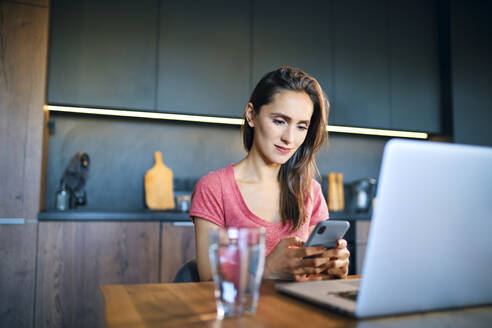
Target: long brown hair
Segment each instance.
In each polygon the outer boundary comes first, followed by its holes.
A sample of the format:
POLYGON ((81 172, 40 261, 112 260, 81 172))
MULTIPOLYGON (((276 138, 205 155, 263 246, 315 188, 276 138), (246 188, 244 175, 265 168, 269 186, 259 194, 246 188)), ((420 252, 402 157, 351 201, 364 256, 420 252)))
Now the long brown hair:
MULTIPOLYGON (((305 197, 310 197, 311 182, 315 173, 319 173, 316 164, 314 155, 320 148, 327 137, 326 127, 329 108, 328 100, 317 80, 300 69, 287 66, 283 66, 276 70, 268 73, 258 82, 248 102, 252 103, 255 115, 259 114, 261 107, 272 102, 275 94, 286 90, 304 92, 309 96, 313 104, 313 112, 305 140, 288 161, 282 165, 277 178, 280 185, 280 215, 284 224, 291 223, 291 231, 297 231, 305 221, 306 217, 304 203, 305 197)), ((254 129, 248 125, 245 117, 244 123, 241 130, 245 149, 249 152, 253 144, 254 134, 254 129)))

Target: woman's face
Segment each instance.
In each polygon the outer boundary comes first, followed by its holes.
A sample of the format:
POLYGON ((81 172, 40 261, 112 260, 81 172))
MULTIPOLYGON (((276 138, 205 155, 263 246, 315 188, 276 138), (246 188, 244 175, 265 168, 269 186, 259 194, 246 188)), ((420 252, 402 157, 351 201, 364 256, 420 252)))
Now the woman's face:
POLYGON ((313 111, 313 104, 307 93, 287 90, 275 94, 271 103, 262 106, 259 113, 255 115, 251 102, 246 109, 246 117, 250 126, 254 127, 254 138, 252 148, 259 152, 267 164, 285 164, 289 159, 302 144, 305 140, 313 111))

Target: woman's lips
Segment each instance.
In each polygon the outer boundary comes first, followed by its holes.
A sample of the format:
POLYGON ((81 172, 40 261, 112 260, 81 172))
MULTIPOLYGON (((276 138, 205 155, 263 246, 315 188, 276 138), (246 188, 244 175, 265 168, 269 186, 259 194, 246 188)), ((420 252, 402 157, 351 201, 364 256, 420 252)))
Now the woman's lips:
POLYGON ((275 146, 275 147, 280 153, 284 154, 288 154, 291 150, 290 148, 280 147, 282 146, 276 145, 275 146))

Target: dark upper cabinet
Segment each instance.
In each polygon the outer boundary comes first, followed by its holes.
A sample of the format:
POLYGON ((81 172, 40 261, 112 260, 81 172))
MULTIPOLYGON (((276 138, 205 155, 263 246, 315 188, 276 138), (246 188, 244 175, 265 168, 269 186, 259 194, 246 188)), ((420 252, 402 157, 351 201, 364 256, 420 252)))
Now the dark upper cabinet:
POLYGON ((243 109, 249 95, 250 73, 250 1, 243 0, 239 1, 218 0, 206 1, 162 1, 160 10, 158 86, 157 111, 232 117, 242 117, 243 109))
POLYGON ((48 103, 157 111, 163 112, 233 117, 242 117, 243 109, 254 86, 265 73, 282 65, 291 65, 301 68, 318 79, 332 104, 328 124, 391 129, 424 131, 434 133, 441 132, 439 56, 437 18, 438 0, 394 1, 335 0, 281 1, 240 0, 184 1, 167 0, 159 1, 55 1, 51 5, 51 36, 49 68, 48 103))
POLYGON ((387 35, 388 31, 387 21, 388 15, 386 1, 371 1, 357 0, 355 1, 333 1, 334 8, 333 21, 335 27, 334 36, 334 78, 335 82, 332 100, 332 108, 330 124, 382 128, 391 128, 390 88, 389 83, 389 52, 387 35))
POLYGON ((390 86, 391 94, 391 125, 393 129, 422 131, 437 133, 441 131, 440 106, 440 84, 437 24, 437 1, 419 0, 412 1, 400 0, 395 1, 389 1, 390 86))
POLYGON ((49 75, 47 102, 51 104, 58 104, 139 109, 155 109, 156 61, 156 41, 158 10, 158 2, 154 0, 130 1, 113 0, 57 1, 51 1, 49 75))
POLYGON ((332 6, 331 1, 320 0, 296 1, 291 0, 285 1, 278 0, 274 1, 268 1, 254 0, 253 5, 252 30, 252 89, 264 74, 283 65, 298 67, 311 74, 319 81, 323 89, 330 99, 333 92, 333 50, 332 35, 333 29, 330 23, 332 16, 332 6))

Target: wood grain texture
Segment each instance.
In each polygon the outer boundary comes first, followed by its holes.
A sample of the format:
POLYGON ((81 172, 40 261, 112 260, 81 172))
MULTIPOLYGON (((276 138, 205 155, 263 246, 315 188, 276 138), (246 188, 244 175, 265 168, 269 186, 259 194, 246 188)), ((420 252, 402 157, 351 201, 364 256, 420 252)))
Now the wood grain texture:
POLYGON ((41 173, 40 192, 41 190, 39 201, 39 211, 44 211, 46 208, 46 177, 48 157, 49 134, 49 130, 47 126, 50 119, 50 112, 47 110, 43 110, 44 117, 43 126, 43 134, 42 147, 43 151, 42 152, 41 169, 42 175, 41 173))
POLYGON ((0 2, 0 152, 2 159, 0 170, 0 217, 23 217, 27 219, 35 219, 39 208, 41 169, 43 122, 43 113, 47 51, 48 21, 48 9, 44 8, 6 2, 0 2))
POLYGON ((161 253, 160 282, 172 282, 178 270, 187 262, 196 257, 194 226, 176 226, 171 223, 161 223, 161 253))
POLYGON ((100 284, 109 284, 154 283, 158 281, 159 222, 44 222, 40 224, 39 238, 37 290, 36 301, 36 327, 104 327, 102 297, 97 290, 100 284))
POLYGON ((25 224, 0 224, 0 257, 1 261, 0 270, 0 327, 32 327, 33 319, 34 290, 35 262, 37 223, 27 223, 25 224))
MULTIPOLYGON (((0 217, 13 218, 36 219, 40 201, 41 157, 42 149, 43 117, 42 108, 44 104, 48 25, 48 9, 42 7, 2 1, 0 5, 0 179, 0 217)), ((37 224, 33 222, 19 225, 0 225, 0 327, 32 327, 34 311, 35 269, 37 224)))
POLYGON ((257 312, 254 316, 247 316, 220 321, 216 321, 215 304, 212 282, 171 284, 126 285, 100 286, 105 300, 106 323, 108 328, 135 327, 291 327, 451 327, 476 326, 485 327, 492 321, 492 307, 480 307, 427 313, 423 314, 406 315, 360 321, 340 315, 317 306, 309 304, 276 292, 273 281, 262 281, 257 312))

